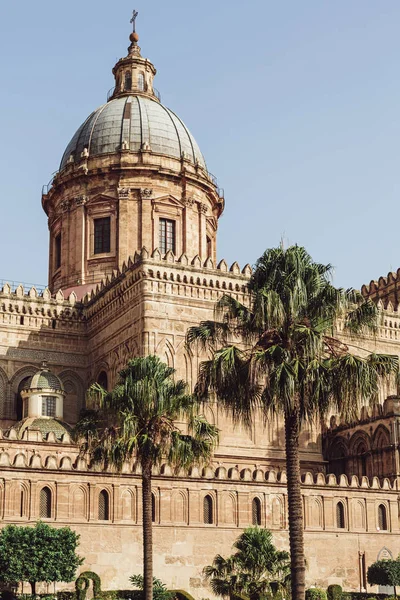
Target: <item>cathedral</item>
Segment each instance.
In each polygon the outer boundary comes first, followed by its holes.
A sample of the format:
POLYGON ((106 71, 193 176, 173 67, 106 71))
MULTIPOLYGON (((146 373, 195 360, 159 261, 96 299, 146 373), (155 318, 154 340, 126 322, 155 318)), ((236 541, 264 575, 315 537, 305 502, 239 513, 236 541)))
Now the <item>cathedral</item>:
MULTIPOLYGON (((61 159, 59 170, 42 193, 42 206, 49 222, 49 273, 47 289, 3 286, 0 292, 0 524, 32 524, 40 519, 55 526, 69 526, 80 534, 80 553, 85 559, 82 570, 93 570, 101 576, 103 589, 130 589, 129 576, 142 571, 141 476, 127 463, 120 474, 90 467, 73 442, 72 429, 85 405, 85 391, 94 381, 111 390, 121 369, 131 357, 156 353, 193 387, 202 357, 184 347, 187 328, 212 317, 215 301, 225 293, 245 302, 251 266, 217 260, 217 223, 225 207, 224 197, 189 129, 173 111, 163 105, 154 83, 156 67, 141 54, 137 32, 131 33, 128 54, 112 68, 116 83, 105 104, 93 111, 74 134, 61 159)), ((334 414, 326 425, 302 430, 301 449, 307 585, 341 584, 345 590, 365 591, 367 566, 379 558, 396 557, 400 551, 400 454, 400 401, 394 389, 384 389, 378 404, 362 408, 357 423, 347 424, 334 414)), ((226 556, 243 528, 255 523, 272 531, 277 548, 288 548, 287 503, 283 426, 279 419, 255 422, 251 431, 232 424, 216 403, 207 408, 207 418, 220 428, 220 442, 209 467, 192 469, 187 476, 175 477, 167 464, 162 465, 153 480, 154 573, 172 589, 185 589, 197 599, 212 597, 201 572, 217 553, 226 556)), ((398 310, 400 270, 363 287, 362 292, 380 306, 383 318, 377 335, 362 339, 363 349, 398 355, 400 347, 400 322, 398 310)), ((352 342, 339 332, 351 349, 352 342)))

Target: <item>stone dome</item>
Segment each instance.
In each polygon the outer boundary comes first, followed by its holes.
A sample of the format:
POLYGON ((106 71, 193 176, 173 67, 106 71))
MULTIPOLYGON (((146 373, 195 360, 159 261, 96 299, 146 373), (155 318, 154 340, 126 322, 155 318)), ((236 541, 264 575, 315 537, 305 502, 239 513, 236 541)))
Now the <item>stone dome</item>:
POLYGON ((28 417, 12 426, 11 429, 16 431, 18 439, 22 439, 25 431, 28 430, 33 430, 40 431, 44 440, 50 432, 54 433, 57 440, 61 440, 63 435, 67 434, 72 437, 73 430, 71 426, 60 419, 52 418, 28 417))
POLYGON ((197 143, 181 119, 169 109, 163 106, 155 97, 140 95, 126 95, 111 100, 93 112, 79 128, 65 150, 60 167, 60 171, 71 161, 80 160, 82 153, 87 151, 90 157, 119 152, 122 149, 138 152, 144 150, 178 159, 183 155, 194 164, 198 163, 202 167, 206 169, 205 161, 197 143))
POLYGON ((24 390, 32 389, 39 390, 56 390, 61 392, 65 391, 63 385, 59 377, 45 367, 40 370, 28 380, 24 386, 24 390))

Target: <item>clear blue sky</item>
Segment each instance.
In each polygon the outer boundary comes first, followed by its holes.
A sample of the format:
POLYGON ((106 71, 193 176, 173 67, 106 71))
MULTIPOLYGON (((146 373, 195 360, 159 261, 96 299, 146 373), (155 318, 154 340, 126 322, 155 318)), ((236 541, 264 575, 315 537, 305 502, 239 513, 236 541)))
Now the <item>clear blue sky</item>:
POLYGON ((47 283, 47 222, 40 204, 42 185, 50 179, 72 134, 92 110, 103 103, 113 80, 111 70, 117 58, 126 55, 132 8, 140 11, 137 25, 143 55, 149 57, 157 67, 156 87, 161 91, 163 103, 179 114, 197 139, 211 171, 216 174, 226 196, 226 210, 220 221, 218 255, 230 262, 253 263, 265 248, 277 245, 282 237, 289 243, 304 244, 315 259, 335 265, 335 284, 358 287, 400 266, 400 241, 398 219, 400 196, 399 144, 400 132, 400 4, 399 0, 303 0, 248 0, 205 0, 201 2, 152 0, 85 1, 23 0, 0 3, 1 92, 0 97, 0 198, 1 207, 0 278, 47 283))

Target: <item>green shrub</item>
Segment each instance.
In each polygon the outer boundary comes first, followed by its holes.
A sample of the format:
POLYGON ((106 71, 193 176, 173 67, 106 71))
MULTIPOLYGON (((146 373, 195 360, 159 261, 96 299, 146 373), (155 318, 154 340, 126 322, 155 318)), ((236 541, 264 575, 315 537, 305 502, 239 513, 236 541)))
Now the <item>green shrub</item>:
POLYGON ((77 596, 76 592, 70 591, 60 591, 58 592, 57 593, 57 600, 77 600, 77 596))
MULTIPOLYGON (((162 581, 155 577, 153 577, 153 600, 173 600, 173 594, 168 590, 166 586, 162 581)), ((143 575, 139 574, 138 575, 134 575, 129 578, 131 583, 137 588, 141 591, 144 589, 144 580, 143 575)), ((193 600, 191 596, 187 600, 193 600)), ((182 600, 186 600, 184 597, 182 600)))
POLYGON ((343 591, 341 586, 336 584, 333 584, 328 586, 327 591, 327 596, 328 600, 341 600, 343 591))
POLYGON ((193 596, 192 596, 187 592, 183 590, 170 590, 171 595, 177 600, 194 600, 193 596))
POLYGON ((93 582, 93 596, 96 600, 101 592, 101 581, 99 576, 95 572, 87 571, 80 574, 75 583, 76 594, 77 600, 86 600, 86 594, 90 584, 91 579, 93 582))
POLYGON ((325 590, 321 588, 310 588, 306 590, 306 595, 305 593, 306 600, 327 600, 327 596, 325 590))

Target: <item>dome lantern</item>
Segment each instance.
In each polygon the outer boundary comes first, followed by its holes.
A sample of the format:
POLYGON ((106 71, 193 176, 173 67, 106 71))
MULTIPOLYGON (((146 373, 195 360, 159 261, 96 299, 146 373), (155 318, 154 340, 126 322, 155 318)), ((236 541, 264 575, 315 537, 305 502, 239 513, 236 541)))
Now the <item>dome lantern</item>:
POLYGON ((112 71, 115 79, 115 86, 109 93, 108 100, 109 100, 133 94, 138 95, 148 96, 160 102, 160 96, 153 86, 153 81, 156 74, 156 70, 153 64, 147 59, 141 56, 141 49, 138 44, 139 38, 135 28, 135 23, 138 13, 133 10, 133 16, 131 20, 133 24, 133 31, 130 35, 131 44, 128 48, 128 55, 117 62, 112 71))

